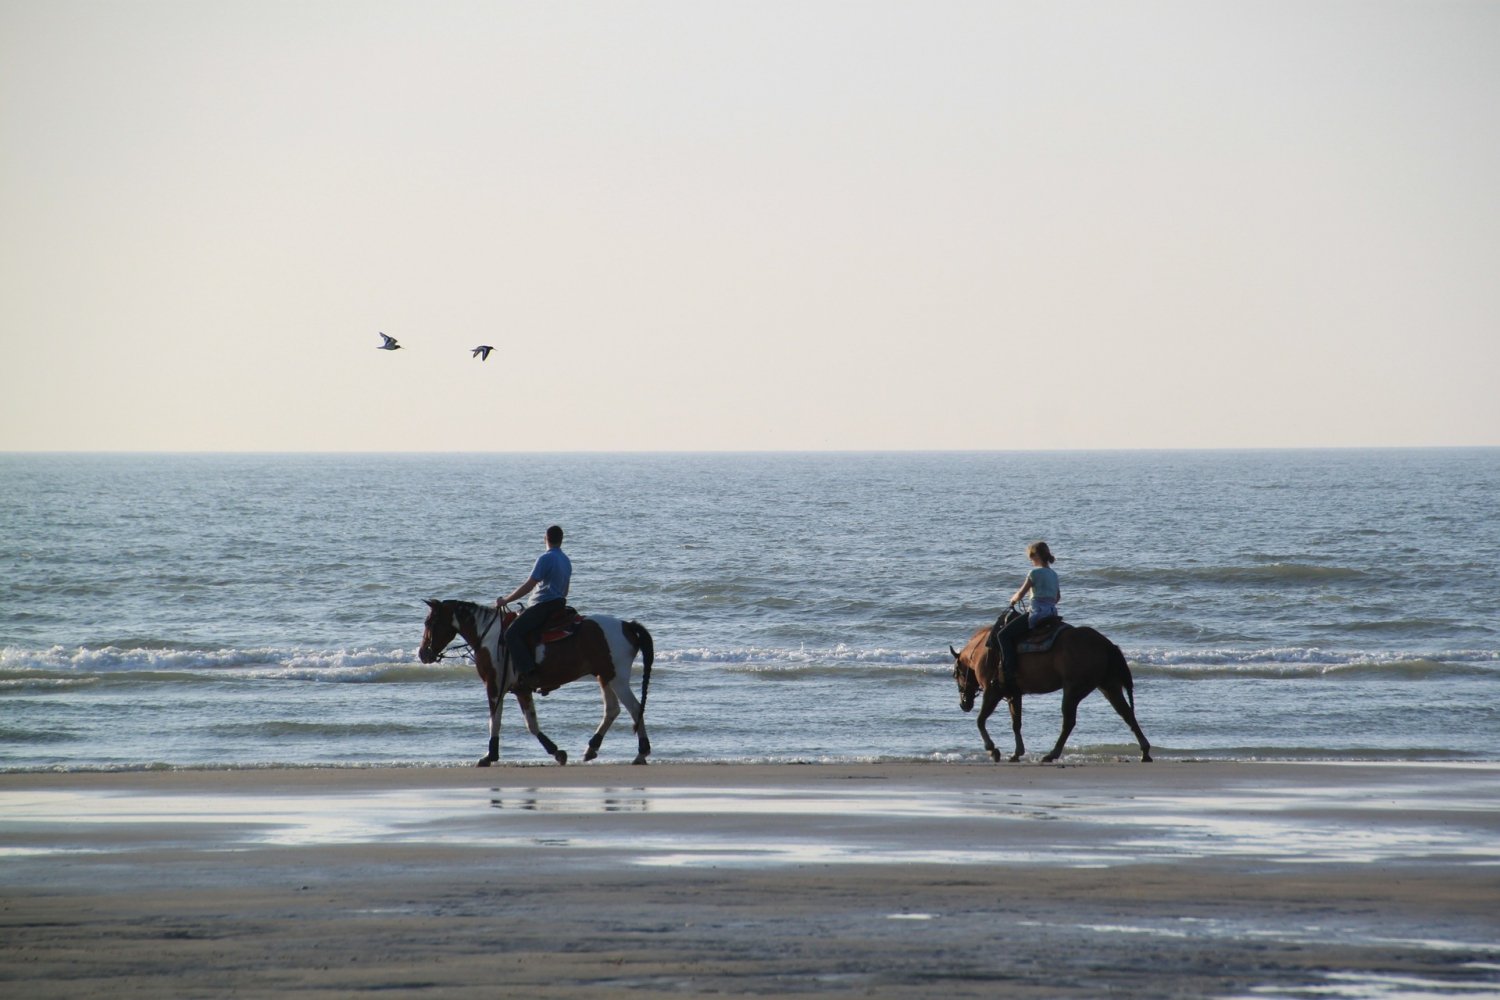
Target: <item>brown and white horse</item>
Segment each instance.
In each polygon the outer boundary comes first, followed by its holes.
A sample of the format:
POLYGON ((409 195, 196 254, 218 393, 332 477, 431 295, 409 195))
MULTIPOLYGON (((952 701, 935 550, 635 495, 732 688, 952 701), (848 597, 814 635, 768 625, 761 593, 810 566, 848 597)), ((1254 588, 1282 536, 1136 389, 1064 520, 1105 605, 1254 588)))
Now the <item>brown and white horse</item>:
MULTIPOLYGON (((1047 652, 1020 653, 1016 678, 1020 691, 1009 700, 1016 748, 1009 761, 1018 762, 1026 750, 1022 738, 1022 695, 1062 691, 1062 729, 1055 745, 1042 761, 1051 763, 1059 757, 1074 726, 1078 704, 1097 687, 1137 737, 1144 762, 1151 762, 1150 744, 1134 716, 1133 680, 1123 652, 1103 635, 1090 627, 1073 627, 1061 633, 1047 652)), ((986 647, 992 627, 986 625, 975 631, 961 653, 949 647, 955 660, 954 675, 960 694, 960 708, 965 712, 971 711, 977 694, 984 692, 977 723, 986 750, 996 762, 1002 757, 987 731, 986 722, 1005 694, 999 670, 999 650, 986 647)))
MULTIPOLYGON (((645 764, 651 748, 643 719, 654 654, 652 637, 640 623, 600 615, 586 617, 575 634, 563 642, 546 644, 537 649, 534 687, 543 694, 588 675, 598 679, 604 703, 604 717, 589 742, 585 760, 593 760, 623 704, 630 716, 639 742, 634 764, 645 764), (638 651, 643 659, 641 695, 638 702, 630 687, 632 665, 638 651)), ((567 753, 556 746, 538 727, 532 691, 514 690, 516 674, 510 658, 501 654, 502 613, 496 608, 465 601, 427 599, 429 609, 418 654, 423 663, 435 663, 454 637, 461 637, 472 649, 476 668, 487 689, 490 723, 488 753, 476 763, 486 767, 499 759, 499 739, 504 695, 513 692, 524 714, 528 729, 559 764, 567 764, 567 753)))

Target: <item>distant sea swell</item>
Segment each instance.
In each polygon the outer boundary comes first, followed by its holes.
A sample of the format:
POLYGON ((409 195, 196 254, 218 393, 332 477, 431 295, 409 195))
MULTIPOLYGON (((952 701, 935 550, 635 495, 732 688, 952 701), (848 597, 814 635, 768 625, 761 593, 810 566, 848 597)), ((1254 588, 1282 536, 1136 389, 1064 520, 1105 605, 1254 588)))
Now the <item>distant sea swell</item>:
POLYGON ((1102 567, 1090 570, 1080 576, 1081 581, 1093 579, 1108 583, 1148 583, 1179 582, 1202 586, 1220 585, 1238 587, 1250 584, 1269 586, 1324 581, 1362 581, 1370 578, 1369 571, 1342 566, 1271 561, 1260 564, 1201 566, 1141 567, 1102 567))

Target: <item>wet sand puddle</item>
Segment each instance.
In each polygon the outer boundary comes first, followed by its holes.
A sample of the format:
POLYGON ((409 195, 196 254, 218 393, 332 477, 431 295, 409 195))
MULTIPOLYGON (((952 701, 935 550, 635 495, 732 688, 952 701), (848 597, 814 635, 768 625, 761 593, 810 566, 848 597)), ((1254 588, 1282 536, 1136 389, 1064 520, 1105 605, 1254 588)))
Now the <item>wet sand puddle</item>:
POLYGON ((241 850, 270 847, 417 844, 495 849, 540 848, 567 855, 566 863, 630 855, 634 864, 669 867, 809 864, 1037 864, 1089 868, 1193 858, 1257 859, 1278 864, 1321 863, 1364 864, 1436 859, 1464 865, 1500 865, 1500 841, 1481 828, 1464 824, 1468 800, 1447 787, 1439 805, 1422 788, 1387 789, 1365 799, 1338 788, 1187 794, 1117 795, 1090 789, 1074 793, 1053 791, 652 787, 548 787, 409 790, 312 795, 66 791, 0 793, 0 856, 186 848, 241 850), (996 844, 994 851, 975 852, 974 843, 996 844))

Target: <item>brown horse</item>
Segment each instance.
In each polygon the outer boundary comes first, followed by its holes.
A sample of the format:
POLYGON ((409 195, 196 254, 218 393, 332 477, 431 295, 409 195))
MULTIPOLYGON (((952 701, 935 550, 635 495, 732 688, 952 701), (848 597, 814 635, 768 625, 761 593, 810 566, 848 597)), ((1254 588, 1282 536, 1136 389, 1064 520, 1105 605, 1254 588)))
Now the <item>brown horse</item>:
MULTIPOLYGON (((1085 626, 1065 629, 1047 652, 1021 653, 1016 678, 1020 693, 1008 700, 1016 744, 1011 762, 1019 761, 1025 751, 1022 735, 1022 694, 1045 694, 1062 689, 1062 729, 1055 745, 1043 760, 1050 763, 1061 756, 1066 740, 1075 726, 1077 705, 1096 688, 1102 692, 1139 741, 1143 762, 1151 762, 1150 744, 1135 719, 1132 676, 1122 651, 1099 632, 1085 626)), ((986 750, 996 762, 1002 757, 986 729, 986 722, 1005 694, 999 668, 999 650, 986 646, 992 627, 986 626, 975 631, 961 653, 948 646, 955 660, 954 676, 960 692, 960 707, 965 713, 972 710, 977 693, 984 692, 977 723, 986 750)))
MULTIPOLYGON (((604 703, 604 717, 589 742, 585 760, 594 759, 622 704, 631 716, 638 739, 638 753, 632 763, 645 764, 651 749, 643 719, 654 655, 653 638, 640 623, 599 615, 585 618, 575 635, 562 642, 549 643, 537 649, 534 688, 543 694, 588 675, 598 679, 604 703), (641 695, 638 702, 630 687, 632 664, 638 651, 643 661, 641 695)), ((569 759, 538 727, 532 691, 514 688, 517 678, 510 656, 501 656, 500 645, 503 617, 497 608, 464 601, 431 599, 418 654, 423 663, 435 663, 455 637, 461 637, 472 649, 476 668, 487 689, 490 714, 490 735, 487 755, 476 763, 486 767, 498 760, 501 717, 505 693, 513 692, 526 718, 527 728, 560 765, 569 759)))

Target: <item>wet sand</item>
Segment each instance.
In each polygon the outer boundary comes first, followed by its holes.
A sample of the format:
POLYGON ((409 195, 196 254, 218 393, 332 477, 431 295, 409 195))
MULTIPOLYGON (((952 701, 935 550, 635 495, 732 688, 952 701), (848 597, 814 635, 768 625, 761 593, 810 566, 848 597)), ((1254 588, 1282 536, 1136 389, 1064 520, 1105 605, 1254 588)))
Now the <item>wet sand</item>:
POLYGON ((25 998, 137 994, 157 997, 345 995, 374 990, 385 996, 684 996, 736 994, 902 997, 1093 997, 1500 996, 1500 765, 1159 762, 1056 766, 934 763, 889 765, 692 765, 33 774, 0 774, 0 991, 25 998))

